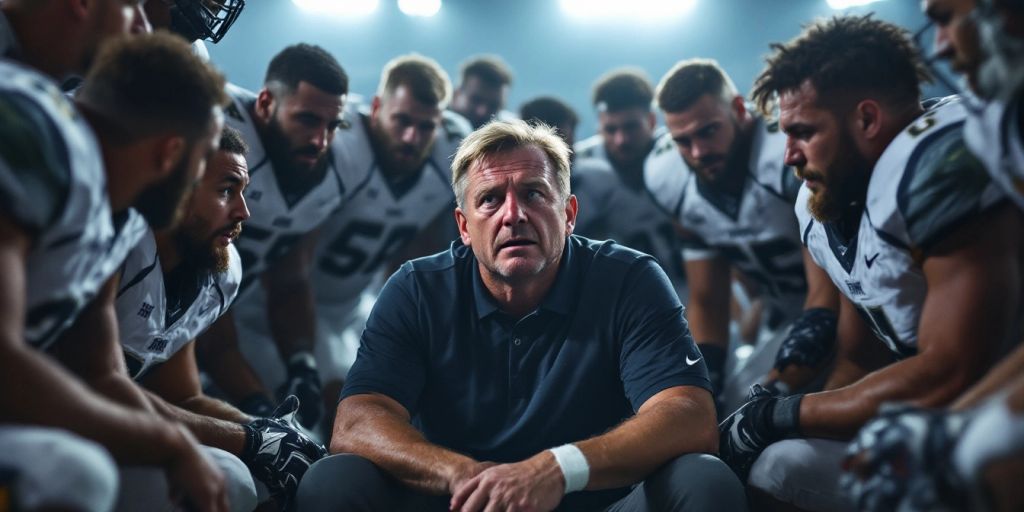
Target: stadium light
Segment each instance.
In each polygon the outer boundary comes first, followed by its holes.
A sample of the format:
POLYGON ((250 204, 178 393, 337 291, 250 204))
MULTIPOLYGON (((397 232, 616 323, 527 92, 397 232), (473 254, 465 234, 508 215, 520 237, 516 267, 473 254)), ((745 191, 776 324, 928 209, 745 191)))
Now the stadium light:
POLYGON ((698 0, 560 0, 560 4, 563 10, 572 17, 584 19, 596 19, 613 20, 627 18, 631 19, 662 20, 675 18, 690 12, 695 6, 698 0))
POLYGON ((861 6, 869 4, 876 2, 881 0, 827 0, 828 5, 832 8, 838 10, 847 9, 853 7, 861 6))
POLYGON ((376 11, 380 0, 293 0, 294 4, 303 10, 318 14, 324 14, 336 16, 363 16, 371 14, 376 11))
POLYGON ((420 17, 431 17, 435 15, 440 11, 442 4, 442 0, 398 0, 398 6, 401 12, 409 16, 420 17))

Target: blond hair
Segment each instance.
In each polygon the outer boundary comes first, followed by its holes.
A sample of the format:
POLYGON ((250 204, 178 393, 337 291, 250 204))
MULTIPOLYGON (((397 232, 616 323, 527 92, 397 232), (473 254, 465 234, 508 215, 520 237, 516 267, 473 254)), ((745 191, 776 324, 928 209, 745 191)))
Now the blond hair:
POLYGON ((401 85, 405 85, 416 100, 427 105, 436 105, 441 109, 446 108, 452 94, 452 86, 448 75, 436 61, 419 54, 413 53, 393 58, 384 67, 378 89, 377 95, 383 98, 392 93, 401 85))
POLYGON ((554 128, 542 123, 532 125, 520 120, 502 121, 496 120, 488 123, 472 133, 461 142, 452 162, 452 185, 459 207, 463 207, 468 171, 476 164, 489 156, 525 147, 535 147, 543 151, 553 167, 557 188, 563 200, 568 198, 570 191, 570 149, 554 128))

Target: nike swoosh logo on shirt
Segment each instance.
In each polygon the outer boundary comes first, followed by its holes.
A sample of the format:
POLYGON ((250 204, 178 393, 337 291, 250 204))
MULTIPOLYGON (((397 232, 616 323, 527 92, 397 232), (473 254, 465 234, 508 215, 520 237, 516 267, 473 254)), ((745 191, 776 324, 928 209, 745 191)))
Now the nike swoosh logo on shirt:
POLYGON ((691 360, 687 355, 685 359, 687 366, 691 366, 700 360, 701 358, 699 357, 695 359, 691 360))

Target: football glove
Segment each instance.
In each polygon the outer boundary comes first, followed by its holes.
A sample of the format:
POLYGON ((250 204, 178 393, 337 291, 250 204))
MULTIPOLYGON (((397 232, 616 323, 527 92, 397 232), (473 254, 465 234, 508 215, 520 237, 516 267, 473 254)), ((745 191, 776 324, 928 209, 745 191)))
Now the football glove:
POLYGON ((817 367, 822 363, 832 354, 835 344, 837 324, 837 316, 834 311, 823 308, 813 308, 804 311, 793 323, 786 338, 782 343, 777 353, 774 367, 781 372, 789 365, 793 364, 810 367, 817 367))
POLYGON ((323 414, 322 392, 321 383, 314 358, 309 352, 300 352, 293 355, 288 362, 287 371, 287 381, 277 390, 280 398, 292 395, 296 396, 301 404, 298 411, 298 422, 308 429, 313 429, 323 414))
POLYGON ((751 389, 750 400, 719 424, 720 439, 719 456, 745 483, 751 467, 759 455, 768 445, 785 438, 795 436, 798 432, 799 405, 804 395, 794 395, 786 397, 776 396, 762 386, 755 384, 751 389))
POLYGON ((299 407, 299 400, 294 396, 288 396, 278 407, 271 417, 257 419, 243 426, 246 433, 245 447, 240 458, 250 469, 254 477, 264 483, 282 510, 287 510, 293 500, 302 476, 314 462, 327 455, 326 449, 302 433, 295 424, 294 416, 299 407))
POLYGON ((913 408, 906 405, 887 404, 882 407, 879 416, 866 423, 849 447, 843 465, 844 472, 840 481, 841 487, 855 502, 858 510, 873 511, 936 511, 965 509, 967 505, 964 484, 952 468, 951 457, 956 441, 970 421, 967 414, 913 408))

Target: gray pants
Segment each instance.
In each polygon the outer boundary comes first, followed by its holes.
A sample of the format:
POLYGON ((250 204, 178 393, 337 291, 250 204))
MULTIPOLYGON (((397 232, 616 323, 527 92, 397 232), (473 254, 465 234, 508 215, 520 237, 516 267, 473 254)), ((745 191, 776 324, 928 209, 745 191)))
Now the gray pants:
POLYGON ((852 500, 842 492, 839 485, 841 462, 845 455, 847 443, 822 439, 791 439, 777 442, 767 447, 752 466, 748 480, 748 485, 780 501, 794 505, 802 510, 825 512, 843 512, 856 510, 852 500))
MULTIPOLYGON (((366 459, 355 455, 342 454, 329 457, 316 462, 305 475, 300 485, 297 502, 298 510, 367 512, 374 511, 448 511, 450 496, 430 496, 410 490, 366 459)), ((630 490, 622 490, 625 496, 589 509, 564 506, 558 510, 605 510, 610 512, 655 511, 659 512, 716 510, 741 512, 747 510, 746 499, 742 485, 729 468, 716 457, 702 454, 688 454, 672 460, 630 490)))
MULTIPOLYGON (((114 511, 121 512, 148 511, 158 512, 181 510, 176 504, 171 502, 171 490, 163 468, 147 466, 120 467, 121 488, 114 511)), ((227 451, 203 445, 205 454, 223 474, 231 512, 250 512, 257 506, 257 493, 251 473, 241 460, 227 451)))

